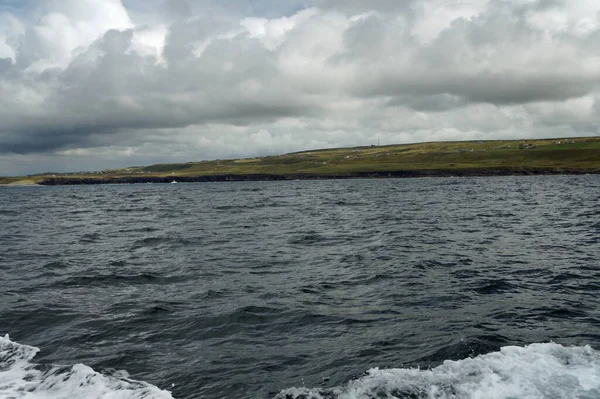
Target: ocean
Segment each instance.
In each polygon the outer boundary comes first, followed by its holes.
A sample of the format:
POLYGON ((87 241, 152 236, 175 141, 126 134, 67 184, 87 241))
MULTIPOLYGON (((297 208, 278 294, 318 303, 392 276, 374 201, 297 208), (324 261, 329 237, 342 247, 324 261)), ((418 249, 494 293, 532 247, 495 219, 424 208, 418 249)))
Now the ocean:
POLYGON ((119 398, 386 398, 485 399, 600 398, 600 175, 472 178, 387 179, 31 187, 0 187, 0 399, 119 398))

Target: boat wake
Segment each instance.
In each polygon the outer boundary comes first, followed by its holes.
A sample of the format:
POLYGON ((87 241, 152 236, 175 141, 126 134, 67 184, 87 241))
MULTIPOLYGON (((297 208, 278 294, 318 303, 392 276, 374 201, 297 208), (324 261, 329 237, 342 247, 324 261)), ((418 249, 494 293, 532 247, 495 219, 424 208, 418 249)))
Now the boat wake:
POLYGON ((566 347, 553 343, 536 343, 525 347, 506 346, 499 351, 457 361, 446 361, 441 365, 430 370, 408 369, 372 369, 364 376, 341 387, 329 389, 292 388, 281 391, 275 398, 280 399, 351 399, 358 398, 442 399, 600 399, 600 353, 588 346, 580 347, 566 347))
POLYGON ((172 399, 171 394, 150 384, 129 379, 124 371, 119 375, 110 376, 101 374, 82 364, 77 364, 73 366, 41 365, 31 362, 39 349, 35 347, 15 343, 7 336, 0 338, 0 399, 18 399, 22 398, 33 399, 63 399, 67 398, 108 399, 133 399, 137 398, 152 399, 172 399))
MULTIPOLYGON (((410 369, 371 369, 362 377, 339 387, 326 389, 316 388, 287 388, 276 395, 275 399, 365 399, 370 398, 431 399, 600 399, 600 353, 588 346, 578 347, 567 347, 553 343, 536 343, 525 347, 507 346, 499 351, 457 361, 448 360, 439 366, 430 370, 410 369)), ((115 399, 173 399, 171 393, 144 382, 129 379, 125 373, 111 375, 101 374, 84 365, 65 366, 37 364, 31 361, 40 349, 12 342, 7 335, 0 338, 0 399, 62 399, 66 398, 115 399)))

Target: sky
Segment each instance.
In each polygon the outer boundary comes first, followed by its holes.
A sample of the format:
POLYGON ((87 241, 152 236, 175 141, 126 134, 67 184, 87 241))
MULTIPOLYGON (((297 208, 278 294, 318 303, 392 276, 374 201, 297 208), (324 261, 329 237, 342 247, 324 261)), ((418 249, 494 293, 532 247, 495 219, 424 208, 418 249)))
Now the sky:
POLYGON ((431 141, 600 136, 600 2, 585 0, 109 0, 0 0, 0 175, 96 170, 159 163, 262 156, 319 148, 431 141))

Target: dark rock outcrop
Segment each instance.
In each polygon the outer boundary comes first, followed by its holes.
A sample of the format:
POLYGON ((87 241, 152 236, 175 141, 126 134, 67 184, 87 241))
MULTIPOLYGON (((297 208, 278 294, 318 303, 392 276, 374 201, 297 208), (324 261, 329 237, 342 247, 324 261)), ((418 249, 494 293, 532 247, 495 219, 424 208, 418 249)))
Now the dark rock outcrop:
POLYGON ((431 177, 465 177, 488 176, 533 175, 549 175, 570 174, 574 175, 589 174, 600 174, 600 169, 590 170, 551 168, 480 168, 476 169, 455 169, 405 170, 368 172, 359 172, 327 175, 311 174, 293 174, 277 175, 273 174, 223 175, 188 176, 121 176, 97 178, 75 177, 51 177, 40 182, 41 185, 74 185, 97 184, 118 184, 151 183, 193 182, 257 181, 298 180, 345 179, 372 178, 408 178, 431 177))

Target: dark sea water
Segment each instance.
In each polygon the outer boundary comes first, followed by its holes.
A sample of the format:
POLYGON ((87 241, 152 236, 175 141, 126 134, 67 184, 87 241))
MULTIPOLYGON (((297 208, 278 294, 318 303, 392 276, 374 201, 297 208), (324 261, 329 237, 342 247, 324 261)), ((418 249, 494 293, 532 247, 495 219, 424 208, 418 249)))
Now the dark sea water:
POLYGON ((600 176, 571 176, 215 183, 53 187, 0 187, 0 398, 456 398, 600 398, 600 238, 600 176))

